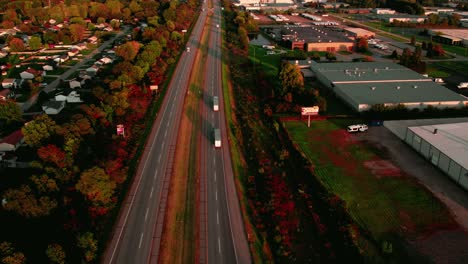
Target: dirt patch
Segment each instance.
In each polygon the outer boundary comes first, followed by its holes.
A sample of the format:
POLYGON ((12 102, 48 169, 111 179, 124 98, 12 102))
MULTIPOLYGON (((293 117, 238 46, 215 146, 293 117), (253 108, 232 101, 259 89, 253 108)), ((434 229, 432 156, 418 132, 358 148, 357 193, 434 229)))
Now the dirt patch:
POLYGON ((376 160, 366 161, 363 163, 366 168, 370 170, 372 174, 378 178, 387 177, 398 177, 402 176, 402 173, 400 169, 394 165, 393 164, 392 162, 387 160, 378 159, 376 160))

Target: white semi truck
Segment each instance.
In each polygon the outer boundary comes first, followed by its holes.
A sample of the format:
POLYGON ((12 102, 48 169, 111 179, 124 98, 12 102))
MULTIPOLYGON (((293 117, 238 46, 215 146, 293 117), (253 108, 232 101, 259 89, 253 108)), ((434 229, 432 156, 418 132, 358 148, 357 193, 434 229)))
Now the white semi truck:
POLYGON ((213 111, 218 111, 219 109, 219 100, 217 96, 213 96, 213 111))
POLYGON ((214 128, 214 144, 216 148, 220 148, 221 146, 221 134, 220 129, 216 128, 215 130, 214 128))

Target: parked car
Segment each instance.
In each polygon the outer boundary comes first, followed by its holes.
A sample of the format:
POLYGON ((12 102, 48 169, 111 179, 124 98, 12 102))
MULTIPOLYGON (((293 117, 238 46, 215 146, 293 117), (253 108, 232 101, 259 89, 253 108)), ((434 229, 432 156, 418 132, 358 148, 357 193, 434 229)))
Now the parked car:
POLYGON ((356 132, 364 132, 368 130, 368 126, 364 124, 354 124, 356 125, 351 125, 347 127, 347 131, 351 133, 356 132))

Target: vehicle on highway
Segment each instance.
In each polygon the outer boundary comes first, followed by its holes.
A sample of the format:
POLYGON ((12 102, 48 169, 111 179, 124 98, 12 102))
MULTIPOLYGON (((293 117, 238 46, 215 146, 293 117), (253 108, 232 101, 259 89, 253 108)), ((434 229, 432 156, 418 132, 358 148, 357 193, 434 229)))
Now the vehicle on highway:
POLYGON ((190 47, 186 47, 186 51, 189 52, 190 52, 190 47))
POLYGON ((217 24, 216 27, 219 28, 219 24, 217 24))
POLYGON ((219 109, 219 100, 217 96, 213 96, 213 111, 218 111, 219 109))
POLYGON ((460 89, 467 89, 468 87, 468 82, 461 82, 457 87, 460 89))
POLYGON ((347 127, 347 131, 351 133, 356 132, 364 132, 368 130, 368 126, 364 124, 354 124, 356 125, 351 125, 347 127))
POLYGON ((221 146, 221 133, 219 128, 215 128, 217 129, 214 129, 214 144, 216 148, 220 148, 221 146))

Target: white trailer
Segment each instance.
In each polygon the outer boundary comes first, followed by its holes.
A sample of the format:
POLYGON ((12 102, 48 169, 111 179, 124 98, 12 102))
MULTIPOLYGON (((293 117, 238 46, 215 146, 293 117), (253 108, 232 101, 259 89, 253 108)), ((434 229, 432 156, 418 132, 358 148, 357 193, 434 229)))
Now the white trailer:
POLYGON ((213 111, 218 111, 219 109, 219 100, 217 96, 213 96, 213 111))
POLYGON ((220 148, 221 146, 221 134, 220 129, 216 128, 215 130, 214 128, 214 144, 216 148, 220 148))

